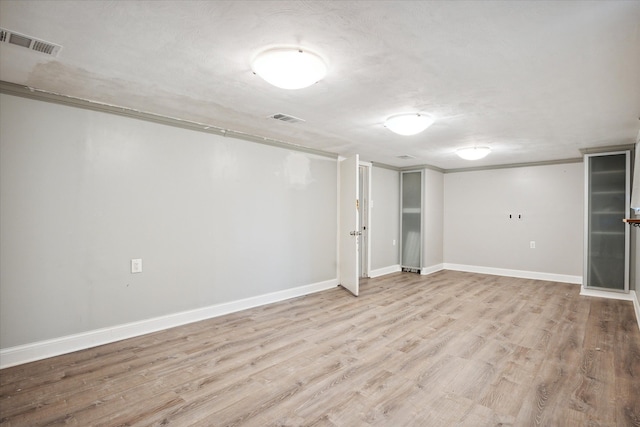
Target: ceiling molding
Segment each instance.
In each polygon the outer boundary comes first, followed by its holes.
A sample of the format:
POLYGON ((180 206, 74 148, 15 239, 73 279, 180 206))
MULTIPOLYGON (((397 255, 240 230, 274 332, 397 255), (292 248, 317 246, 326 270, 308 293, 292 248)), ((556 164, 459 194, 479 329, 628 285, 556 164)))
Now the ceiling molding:
POLYGON ((420 170, 424 169, 428 169, 443 173, 444 174, 464 172, 478 171, 500 169, 526 167, 543 166, 561 164, 583 163, 583 158, 571 158, 569 159, 565 159, 545 161, 536 162, 520 163, 474 167, 450 169, 443 169, 427 164, 414 166, 400 167, 396 167, 378 163, 374 163, 374 166, 395 170, 401 172, 420 170))
POLYGON ((15 84, 0 80, 0 93, 79 108, 112 114, 175 127, 244 140, 276 147, 298 151, 336 159, 338 154, 310 148, 287 142, 236 131, 222 128, 207 124, 183 120, 140 111, 133 109, 106 104, 54 93, 22 85, 15 84))
MULTIPOLYGON (((628 144, 609 146, 593 147, 580 149, 580 151, 583 155, 588 154, 595 154, 609 152, 621 151, 632 150, 635 148, 635 144, 631 143, 633 144, 628 144)), ((640 139, 640 132, 639 137, 640 139)))
POLYGON ((373 167, 377 167, 387 169, 396 171, 400 171, 401 169, 401 168, 394 166, 382 163, 375 162, 371 162, 373 167))
POLYGON ((410 166, 399 168, 400 171, 411 171, 416 170, 427 169, 443 173, 446 173, 446 170, 432 165, 427 164, 424 164, 420 165, 410 166))
POLYGON ((582 163, 584 158, 571 158, 569 159, 564 159, 545 161, 525 163, 519 163, 499 165, 485 166, 464 168, 450 169, 444 171, 445 174, 450 173, 469 172, 474 171, 493 170, 497 169, 518 168, 525 167, 544 166, 561 164, 582 163))

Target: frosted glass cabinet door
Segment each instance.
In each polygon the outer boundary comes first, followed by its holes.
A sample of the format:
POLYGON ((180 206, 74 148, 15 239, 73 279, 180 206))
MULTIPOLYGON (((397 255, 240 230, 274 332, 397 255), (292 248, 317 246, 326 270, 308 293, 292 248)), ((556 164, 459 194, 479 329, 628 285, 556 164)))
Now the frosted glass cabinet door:
POLYGON ((421 246, 422 238, 421 234, 422 214, 422 171, 402 172, 402 209, 401 216, 402 228, 401 241, 402 268, 406 270, 415 270, 419 271, 421 267, 421 246))
POLYGON ((620 152, 603 155, 587 155, 586 160, 586 199, 587 203, 586 216, 586 236, 587 246, 585 263, 586 271, 586 286, 611 290, 628 291, 628 267, 629 245, 628 226, 622 221, 629 209, 629 152, 620 152))

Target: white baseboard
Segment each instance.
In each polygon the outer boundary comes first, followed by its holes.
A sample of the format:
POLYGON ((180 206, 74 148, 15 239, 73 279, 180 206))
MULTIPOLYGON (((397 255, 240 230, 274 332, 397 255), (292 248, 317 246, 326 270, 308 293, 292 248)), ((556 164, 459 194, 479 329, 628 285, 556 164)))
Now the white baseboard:
POLYGON ((444 269, 449 270, 469 272, 494 275, 540 280, 577 284, 582 284, 582 276, 575 276, 550 273, 516 270, 477 266, 465 265, 448 263, 444 263, 444 269))
POLYGON ((393 265, 386 267, 378 269, 370 270, 369 275, 370 278, 380 277, 381 276, 401 271, 401 268, 399 264, 397 265, 393 265))
POLYGON ((262 295, 168 315, 67 336, 13 347, 0 350, 0 369, 60 355, 154 332, 220 316, 251 308, 318 292, 336 287, 338 283, 337 278, 325 281, 262 295))
POLYGON ((615 292, 603 291, 605 290, 588 289, 584 287, 581 287, 580 295, 583 296, 598 297, 603 298, 623 300, 630 301, 634 301, 634 296, 630 293, 632 292, 635 294, 634 290, 629 293, 615 292))
POLYGON ((428 275, 440 271, 444 269, 444 264, 438 264, 431 266, 427 267, 423 267, 420 272, 421 275, 428 275))

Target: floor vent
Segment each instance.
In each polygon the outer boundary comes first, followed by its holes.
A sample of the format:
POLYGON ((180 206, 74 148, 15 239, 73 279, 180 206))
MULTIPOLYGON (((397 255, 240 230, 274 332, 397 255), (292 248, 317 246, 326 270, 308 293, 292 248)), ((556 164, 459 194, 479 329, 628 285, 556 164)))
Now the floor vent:
POLYGON ((416 157, 409 155, 400 155, 396 157, 399 159, 406 160, 416 159, 416 157))
POLYGON ((14 45, 16 46, 25 48, 52 56, 56 57, 62 48, 62 46, 48 42, 2 28, 0 28, 0 42, 14 45))
POLYGON ((270 118, 289 123, 296 123, 305 122, 305 120, 292 116, 284 114, 279 113, 268 117, 270 118))

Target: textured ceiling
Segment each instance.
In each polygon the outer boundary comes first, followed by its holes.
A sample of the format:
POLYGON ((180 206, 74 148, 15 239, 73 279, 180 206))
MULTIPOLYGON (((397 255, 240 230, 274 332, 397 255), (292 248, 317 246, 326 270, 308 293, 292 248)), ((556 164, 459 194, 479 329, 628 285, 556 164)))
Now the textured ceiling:
POLYGON ((578 158, 581 148, 634 143, 640 127, 640 1, 442 1, 1 1, 0 27, 64 46, 57 58, 4 44, 0 46, 0 80, 61 94, 242 132, 343 155, 360 154, 362 159, 401 167, 427 164, 446 169, 578 158), (283 44, 304 46, 319 52, 330 63, 327 78, 306 89, 287 91, 272 87, 251 72, 250 59, 265 47, 283 44), (436 123, 420 135, 405 137, 393 134, 382 125, 387 116, 416 110, 436 116, 436 123), (490 146, 494 151, 484 160, 469 162, 456 158, 455 149, 476 144, 490 146), (305 119, 304 123, 282 123, 267 117, 278 112, 305 119), (412 160, 399 160, 400 155, 415 156, 412 160))

